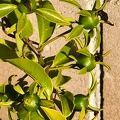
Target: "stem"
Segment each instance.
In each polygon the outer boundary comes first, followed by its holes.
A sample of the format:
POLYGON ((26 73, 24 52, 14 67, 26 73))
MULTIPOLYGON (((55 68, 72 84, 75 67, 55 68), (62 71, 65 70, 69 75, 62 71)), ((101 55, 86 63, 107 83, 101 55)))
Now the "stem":
POLYGON ((41 53, 36 47, 32 45, 33 42, 28 39, 30 38, 26 38, 24 39, 23 39, 25 43, 29 46, 36 55, 38 60, 38 62, 42 67, 45 63, 41 55, 41 53))
POLYGON ((29 38, 24 38, 26 39, 23 39, 26 44, 31 48, 36 55, 39 55, 38 49, 32 45, 32 41, 29 40, 29 38))
POLYGON ((45 46, 54 41, 61 37, 62 37, 70 32, 71 32, 72 29, 69 29, 69 30, 63 33, 62 33, 55 37, 46 42, 41 46, 39 50, 41 51, 45 46))

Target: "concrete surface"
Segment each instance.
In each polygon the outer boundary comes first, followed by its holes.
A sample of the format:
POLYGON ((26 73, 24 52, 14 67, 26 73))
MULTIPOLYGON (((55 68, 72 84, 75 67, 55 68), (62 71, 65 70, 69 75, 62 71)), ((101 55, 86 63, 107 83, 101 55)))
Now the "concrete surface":
MULTIPOLYGON (((108 13, 110 21, 114 23, 115 24, 114 26, 110 26, 106 24, 103 25, 103 43, 102 50, 101 50, 103 53, 109 50, 111 50, 111 52, 108 56, 104 58, 104 62, 110 65, 111 67, 111 71, 109 71, 105 68, 101 69, 100 88, 100 94, 102 99, 100 101, 101 107, 104 107, 105 110, 101 113, 101 120, 119 120, 120 118, 120 113, 119 109, 120 103, 120 79, 119 81, 120 73, 120 64, 119 66, 120 57, 119 59, 120 53, 119 51, 120 47, 120 42, 119 44, 120 36, 119 32, 120 30, 120 9, 119 0, 111 0, 107 5, 104 10, 108 13)), ((87 93, 87 89, 89 85, 89 73, 84 76, 79 76, 77 75, 77 71, 69 70, 71 71, 64 71, 64 74, 70 75, 72 76, 72 80, 66 85, 65 84, 66 89, 70 90, 73 94, 82 93, 84 94, 87 93)), ((7 63, 0 63, 0 81, 7 81, 8 77, 12 74, 16 74, 18 75, 16 79, 23 76, 25 74, 24 73, 15 67, 7 63)), ((65 6, 67 5, 64 3, 57 2, 60 0, 51 0, 57 10, 62 14, 67 17, 67 16, 71 16, 78 17, 73 13, 77 12, 77 9, 76 9, 70 5, 65 6)), ((44 51, 44 55, 54 55, 59 49, 59 47, 63 46, 65 43, 65 39, 62 38, 57 41, 56 41, 48 46, 47 47, 44 51)), ((81 6, 84 6, 84 8, 90 8, 94 0, 77 0, 80 2, 81 6)), ((3 120, 8 120, 7 113, 7 111, 3 108, 0 112, 0 118, 3 120)), ((35 34, 30 38, 37 41, 37 28, 35 27, 35 34)), ((8 38, 0 29, 0 38, 4 37, 8 38)), ((54 36, 61 33, 61 31, 63 31, 66 29, 62 29, 55 32, 54 36)), ((76 113, 73 119, 74 120, 78 120, 79 113, 76 113)), ((36 26, 36 21, 33 16, 30 16, 34 24, 34 26, 36 26)), ((90 119, 87 115, 86 120, 90 119)), ((30 81, 30 78, 27 78, 28 81, 30 81)), ((93 99, 97 99, 99 95, 98 96, 93 99)))

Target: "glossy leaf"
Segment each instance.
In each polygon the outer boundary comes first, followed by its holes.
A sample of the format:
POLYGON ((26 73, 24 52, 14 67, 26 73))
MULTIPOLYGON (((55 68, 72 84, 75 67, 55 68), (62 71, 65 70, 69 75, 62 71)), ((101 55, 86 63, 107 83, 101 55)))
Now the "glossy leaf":
POLYGON ((104 3, 99 7, 101 8, 97 9, 97 12, 103 10, 106 5, 108 1, 109 0, 104 1, 104 3))
POLYGON ((4 40, 5 39, 0 39, 0 61, 5 61, 5 59, 16 58, 18 57, 15 51, 16 45, 16 44, 10 41, 4 40))
POLYGON ((84 68, 80 69, 79 73, 77 74, 81 75, 86 73, 87 72, 87 68, 86 67, 82 67, 84 68))
POLYGON ((29 91, 30 95, 34 94, 37 90, 36 87, 37 83, 35 82, 33 82, 29 87, 29 91))
MULTIPOLYGON (((42 16, 38 14, 36 15, 37 17, 38 27, 39 33, 39 37, 40 41, 39 46, 50 38, 53 32, 55 27, 55 23, 53 23, 47 20, 42 16)), ((42 4, 42 8, 48 8, 54 10, 54 8, 51 2, 47 1, 42 1, 41 6, 42 4)))
POLYGON ((37 4, 36 0, 30 0, 30 2, 31 10, 35 10, 37 7, 36 2, 37 4))
POLYGON ((89 45, 90 41, 90 37, 88 32, 84 30, 83 32, 85 40, 85 47, 87 47, 89 45))
POLYGON ((25 25, 25 26, 20 35, 21 39, 25 38, 29 38, 33 33, 34 31, 33 26, 30 20, 28 18, 25 25))
POLYGON ((8 34, 12 33, 16 31, 16 24, 14 24, 8 29, 7 34, 8 34))
MULTIPOLYGON (((18 116, 20 120, 27 120, 29 119, 26 119, 26 117, 28 114, 28 112, 22 107, 17 113, 18 116)), ((38 120, 46 120, 41 116, 43 115, 41 115, 36 112, 31 112, 30 115, 30 119, 29 120, 35 120, 33 119, 38 120)))
POLYGON ((103 109, 91 106, 92 105, 88 105, 88 109, 89 109, 93 111, 97 111, 98 112, 103 110, 103 109))
POLYGON ((77 38, 73 38, 78 42, 78 44, 82 49, 84 46, 82 40, 78 37, 75 37, 77 38))
POLYGON ((65 64, 71 61, 71 58, 69 58, 69 55, 75 54, 77 47, 76 43, 72 40, 73 41, 70 41, 64 46, 63 47, 58 53, 55 57, 54 61, 53 62, 52 67, 53 67, 65 64))
POLYGON ((109 53, 110 55, 110 50, 108 51, 102 55, 104 57, 108 55, 109 53))
POLYGON ((20 85, 18 84, 13 87, 15 91, 23 95, 25 94, 20 85))
POLYGON ((5 93, 5 82, 4 84, 0 84, 0 93, 5 93))
POLYGON ((83 29, 83 25, 77 25, 77 26, 73 28, 68 37, 67 40, 72 40, 72 39, 77 37, 82 33, 83 29))
POLYGON ((101 36, 100 31, 96 26, 96 39, 95 50, 100 46, 101 40, 101 36))
POLYGON ((21 58, 18 58, 14 59, 7 59, 7 61, 20 69, 24 71, 30 76, 44 88, 45 88, 45 93, 48 98, 49 100, 50 98, 50 96, 52 92, 53 88, 52 89, 52 84, 51 80, 48 75, 47 75, 42 67, 37 63, 28 59, 21 58))
POLYGON ((70 17, 66 17, 65 19, 70 22, 73 23, 77 22, 76 21, 75 18, 70 17))
POLYGON ((21 39, 17 33, 15 35, 17 48, 20 54, 21 57, 23 54, 23 49, 24 43, 22 39, 21 39))
POLYGON ((77 52, 89 57, 91 57, 91 54, 88 49, 84 47, 84 48, 79 49, 77 52))
POLYGON ((17 33, 18 35, 22 32, 26 25, 27 21, 27 17, 25 13, 22 13, 19 19, 18 18, 17 29, 17 33))
POLYGON ((99 64, 104 66, 109 70, 111 70, 110 66, 103 62, 98 62, 100 61, 96 62, 96 64, 99 64))
POLYGON ((70 116, 73 111, 74 107, 74 98, 73 94, 68 91, 64 91, 66 92, 64 94, 60 94, 60 97, 59 95, 62 107, 62 111, 63 115, 67 116, 66 117, 70 116))
POLYGON ((97 81, 93 72, 91 72, 92 82, 90 88, 88 90, 89 96, 89 98, 91 94, 96 90, 98 82, 97 81))
POLYGON ((17 23, 19 18, 20 18, 21 14, 21 12, 17 9, 15 9, 15 10, 11 12, 11 13, 7 15, 7 17, 11 24, 12 25, 17 23))
POLYGON ((82 107, 82 111, 81 109, 79 120, 83 120, 85 116, 85 109, 86 108, 82 107))
POLYGON ((87 17, 91 16, 90 12, 87 10, 82 10, 79 12, 77 13, 83 16, 89 16, 87 17))
POLYGON ((13 101, 10 101, 6 102, 0 102, 0 106, 10 107, 8 106, 12 105, 13 101))
POLYGON ((68 3, 80 9, 82 9, 81 5, 75 0, 60 0, 60 1, 68 3))
POLYGON ((42 107, 41 105, 41 107, 46 114, 50 120, 66 120, 65 116, 56 110, 45 107, 42 107))
POLYGON ((51 22, 56 23, 62 25, 64 25, 69 26, 70 24, 70 22, 66 20, 63 16, 54 10, 46 8, 39 8, 35 10, 35 13, 41 15, 46 19, 51 22))
POLYGON ((56 78, 55 77, 56 81, 54 86, 55 88, 60 87, 69 81, 71 78, 67 76, 63 76, 61 73, 61 71, 59 71, 59 72, 56 78))
POLYGON ((15 9, 16 9, 17 6, 12 4, 0 4, 0 18, 4 17, 10 13, 15 9))
POLYGON ((100 8, 101 2, 100 4, 100 0, 96 0, 95 2, 92 10, 96 10, 100 8))
POLYGON ((98 120, 98 116, 99 112, 98 112, 92 120, 98 120))
POLYGON ((53 101, 51 100, 41 99, 40 104, 40 106, 49 107, 50 108, 55 106, 53 101))

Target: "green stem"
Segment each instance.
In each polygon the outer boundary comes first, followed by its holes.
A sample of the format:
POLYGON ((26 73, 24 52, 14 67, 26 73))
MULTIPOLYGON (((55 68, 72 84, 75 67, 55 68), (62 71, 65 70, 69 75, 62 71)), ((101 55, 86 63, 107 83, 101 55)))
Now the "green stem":
POLYGON ((54 41, 61 37, 62 37, 70 32, 72 29, 69 29, 69 30, 63 33, 62 33, 55 37, 49 40, 42 45, 39 50, 42 51, 45 46, 54 41))
POLYGON ((46 65, 45 64, 45 63, 41 55, 39 55, 38 58, 38 63, 42 66, 46 65))

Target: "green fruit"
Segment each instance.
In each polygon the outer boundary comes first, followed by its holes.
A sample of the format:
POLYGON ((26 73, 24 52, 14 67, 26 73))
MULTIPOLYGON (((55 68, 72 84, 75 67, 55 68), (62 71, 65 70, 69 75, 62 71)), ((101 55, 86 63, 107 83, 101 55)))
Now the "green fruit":
POLYGON ((97 16, 96 13, 92 11, 90 11, 88 12, 92 15, 90 16, 86 16, 80 15, 79 21, 79 25, 80 24, 84 25, 84 28, 87 29, 92 29, 96 27, 99 22, 98 14, 97 16))
POLYGON ((75 109, 74 107, 75 111, 81 111, 83 106, 85 109, 88 108, 89 103, 88 98, 88 97, 82 94, 79 94, 75 95, 75 109))
POLYGON ((91 57, 86 56, 82 54, 81 53, 77 60, 77 63, 76 63, 79 68, 82 69, 84 67, 88 68, 87 69, 87 72, 89 72, 95 68, 96 64, 96 63, 94 55, 91 54, 91 57))
POLYGON ((39 108, 40 100, 39 96, 37 94, 29 95, 31 94, 26 94, 23 99, 23 105, 24 103, 23 107, 24 107, 26 111, 31 111, 31 112, 35 111, 39 108))

